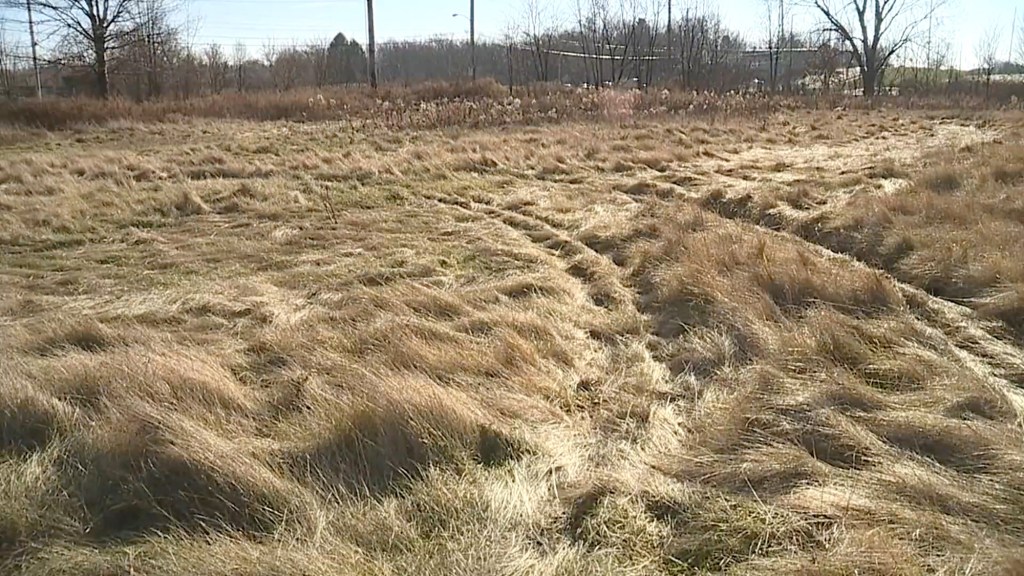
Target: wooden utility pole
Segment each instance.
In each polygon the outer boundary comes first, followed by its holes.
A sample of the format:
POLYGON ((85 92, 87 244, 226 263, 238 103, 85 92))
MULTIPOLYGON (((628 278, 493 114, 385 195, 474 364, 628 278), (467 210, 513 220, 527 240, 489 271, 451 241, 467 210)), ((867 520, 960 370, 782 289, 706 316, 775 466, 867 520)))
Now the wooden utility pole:
POLYGON ((368 74, 370 83, 372 88, 376 89, 378 85, 377 78, 376 53, 373 6, 373 0, 367 0, 368 39, 368 74))
POLYGON ((667 43, 669 48, 671 58, 672 36, 673 27, 672 22, 672 0, 668 0, 667 15, 667 43))
POLYGON ((36 94, 38 99, 42 99, 41 81, 39 65, 37 51, 37 47, 31 0, 26 0, 27 18, 29 29, 32 57, 36 86, 36 94))
POLYGON ((475 83, 477 79, 476 45, 475 40, 475 0, 470 0, 470 33, 471 55, 472 79, 475 83))

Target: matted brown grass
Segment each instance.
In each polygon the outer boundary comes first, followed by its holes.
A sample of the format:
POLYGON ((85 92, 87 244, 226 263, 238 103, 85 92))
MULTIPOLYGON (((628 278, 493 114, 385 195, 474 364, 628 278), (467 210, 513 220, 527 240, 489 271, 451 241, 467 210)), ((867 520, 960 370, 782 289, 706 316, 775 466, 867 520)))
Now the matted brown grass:
POLYGON ((0 573, 21 575, 348 574, 1014 574, 1024 540, 1022 278, 1013 256, 1024 240, 1016 208, 1021 195, 1015 118, 994 116, 973 122, 884 111, 776 114, 766 123, 622 119, 517 128, 369 132, 315 123, 178 120, 48 133, 11 129, 0 158, 0 573))

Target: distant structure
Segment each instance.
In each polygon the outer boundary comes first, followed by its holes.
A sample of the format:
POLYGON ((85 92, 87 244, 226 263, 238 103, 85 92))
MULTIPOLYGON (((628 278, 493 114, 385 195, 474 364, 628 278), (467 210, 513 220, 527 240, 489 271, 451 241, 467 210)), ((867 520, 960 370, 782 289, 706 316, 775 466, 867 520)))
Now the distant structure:
MULTIPOLYGON (((815 86, 814 78, 853 68, 856 64, 852 53, 846 50, 818 48, 783 48, 778 51, 778 71, 780 88, 792 88, 815 86)), ((771 73, 772 51, 765 49, 748 49, 740 54, 741 65, 750 71, 751 79, 756 85, 767 85, 771 73)))

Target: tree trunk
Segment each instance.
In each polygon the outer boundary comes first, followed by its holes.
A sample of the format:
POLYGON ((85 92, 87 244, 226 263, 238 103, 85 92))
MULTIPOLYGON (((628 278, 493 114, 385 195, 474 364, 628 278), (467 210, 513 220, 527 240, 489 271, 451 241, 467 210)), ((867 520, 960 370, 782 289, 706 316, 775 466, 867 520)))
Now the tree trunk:
POLYGON ((162 96, 162 88, 159 76, 159 72, 155 69, 155 64, 147 72, 147 91, 149 100, 154 100, 162 96))
POLYGON ((863 68, 861 76, 862 76, 863 92, 864 96, 869 98, 875 96, 877 93, 878 71, 873 63, 870 63, 863 68))
POLYGON ((94 33, 94 40, 95 72, 98 96, 103 99, 109 99, 110 95, 109 86, 109 80, 107 67, 105 35, 98 33, 94 33))

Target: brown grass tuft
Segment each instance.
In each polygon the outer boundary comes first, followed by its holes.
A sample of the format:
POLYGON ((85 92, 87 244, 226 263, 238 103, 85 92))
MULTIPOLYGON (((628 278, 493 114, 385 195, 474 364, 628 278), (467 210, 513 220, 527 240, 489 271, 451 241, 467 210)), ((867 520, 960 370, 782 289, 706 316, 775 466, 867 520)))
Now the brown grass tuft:
POLYGON ((978 305, 978 311, 983 316, 1000 320, 1018 335, 1024 335, 1024 286, 1018 286, 983 299, 978 305))
POLYGON ((68 352, 77 351, 89 353, 98 353, 110 348, 116 343, 117 339, 112 333, 101 324, 91 319, 87 319, 81 322, 65 327, 49 327, 54 333, 38 339, 35 345, 35 352, 41 355, 55 355, 68 352))
POLYGON ((422 477, 429 468, 448 465, 466 466, 473 461, 490 464, 503 462, 514 456, 512 441, 498 433, 483 420, 482 415, 467 399, 461 399, 420 378, 395 374, 382 380, 371 379, 367 390, 402 390, 401 396, 389 397, 378 393, 364 398, 354 398, 344 404, 329 403, 319 408, 322 424, 309 432, 312 439, 306 446, 299 447, 284 457, 291 469, 326 488, 340 487, 359 493, 388 493, 422 477), (386 381, 391 379, 401 380, 400 386, 386 381), (375 380, 383 385, 373 386, 375 380))
POLYGON ((909 175, 905 169, 899 166, 894 161, 883 161, 869 168, 865 175, 871 179, 888 179, 905 178, 909 175))
POLYGON ((33 388, 25 375, 6 371, 0 373, 4 377, 3 396, 0 400, 0 454, 11 455, 26 455, 42 451, 52 441, 68 430, 75 421, 74 411, 61 402, 33 388))
POLYGON ((1020 183, 1024 178, 1024 167, 1017 165, 997 165, 992 168, 990 174, 992 179, 999 184, 1008 185, 1014 185, 1020 183))
POLYGON ((940 193, 952 193, 960 190, 964 185, 961 174, 954 168, 950 167, 943 167, 931 170, 919 178, 919 184, 931 192, 940 193))
POLYGON ((178 199, 173 205, 173 209, 180 215, 185 216, 189 216, 207 214, 211 212, 211 210, 195 191, 186 189, 182 191, 178 199))
POLYGON ((230 529, 257 534, 274 532, 286 522, 302 522, 311 511, 301 506, 312 502, 297 488, 233 442, 185 418, 168 414, 119 413, 103 426, 70 446, 67 489, 81 502, 95 538, 124 537, 174 528, 187 530, 230 529))

